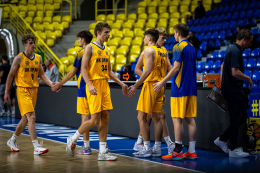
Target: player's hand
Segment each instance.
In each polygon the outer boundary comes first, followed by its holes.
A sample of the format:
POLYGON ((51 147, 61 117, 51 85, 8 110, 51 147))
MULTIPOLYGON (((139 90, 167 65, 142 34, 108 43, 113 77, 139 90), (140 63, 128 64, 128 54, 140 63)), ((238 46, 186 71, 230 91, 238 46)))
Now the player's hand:
POLYGON ((92 85, 90 85, 89 87, 88 85, 88 89, 91 95, 97 95, 97 91, 98 92, 96 88, 92 85))
POLYGON ((134 96, 137 89, 133 84, 132 86, 128 87, 128 90, 130 90, 128 93, 128 97, 130 97, 134 96))
POLYGON ((251 84, 250 85, 249 89, 251 90, 253 86, 253 83, 251 78, 250 77, 247 81, 247 83, 251 84))
POLYGON ((60 91, 62 86, 61 87, 60 82, 55 82, 53 86, 51 87, 52 91, 58 91, 56 92, 60 91))
POLYGON ((154 92, 160 91, 165 84, 160 81, 161 82, 158 82, 152 85, 155 85, 153 89, 154 92))
POLYGON ((4 99, 5 103, 9 103, 10 101, 10 97, 9 93, 6 94, 5 92, 4 99))
POLYGON ((127 91, 128 87, 125 83, 122 87, 122 91, 125 96, 129 95, 128 94, 127 91))
POLYGON ((163 105, 165 103, 166 99, 165 94, 163 96, 163 105))

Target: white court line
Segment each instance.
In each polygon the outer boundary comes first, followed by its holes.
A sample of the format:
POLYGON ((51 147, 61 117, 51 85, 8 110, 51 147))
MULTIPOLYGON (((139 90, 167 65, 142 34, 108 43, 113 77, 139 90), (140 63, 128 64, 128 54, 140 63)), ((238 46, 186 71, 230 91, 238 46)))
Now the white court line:
MULTIPOLYGON (((135 159, 149 162, 158 164, 166 166, 175 167, 173 168, 178 168, 191 171, 202 173, 205 173, 200 171, 199 171, 186 168, 176 166, 172 165, 165 164, 157 162, 152 161, 139 158, 127 156, 126 155, 122 155, 114 153, 112 154, 117 155, 130 158, 133 159, 135 159)), ((40 138, 48 140, 55 142, 61 143, 63 144, 67 144, 64 142, 62 142, 46 138, 36 136, 38 137, 36 138, 40 138)), ((5 130, 7 129, 0 128, 1 129, 6 131, 15 132, 11 130, 5 130)), ((31 135, 21 133, 24 135, 30 136, 31 135)), ((99 150, 93 149, 91 149, 97 151, 99 150)), ((78 145, 76 145, 79 147, 82 147, 78 145)))

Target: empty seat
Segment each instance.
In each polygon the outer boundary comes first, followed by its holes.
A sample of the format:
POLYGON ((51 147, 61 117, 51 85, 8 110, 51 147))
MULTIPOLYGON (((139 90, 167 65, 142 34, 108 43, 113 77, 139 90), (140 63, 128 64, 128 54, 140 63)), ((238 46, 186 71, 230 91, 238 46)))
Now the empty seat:
POLYGON ((40 23, 40 25, 43 21, 43 18, 41 17, 35 17, 33 21, 35 23, 40 23))
POLYGON ((135 37, 132 41, 132 45, 135 45, 142 46, 143 40, 143 38, 141 37, 135 37))
POLYGON ((254 57, 259 56, 260 54, 260 48, 255 48, 257 49, 253 49, 251 53, 251 56, 254 57))
POLYGON ((29 4, 28 7, 28 12, 27 16, 32 17, 34 17, 36 12, 36 6, 34 5, 29 4))
POLYGON ((62 3, 62 0, 54 0, 54 8, 55 10, 59 10, 62 3))
POLYGON ((39 31, 43 32, 44 30, 44 26, 42 24, 38 23, 33 23, 33 28, 35 31, 39 31))
POLYGON ((122 64, 126 64, 127 62, 127 58, 123 55, 119 54, 121 55, 117 55, 116 58, 116 63, 122 64))
POLYGON ((197 65, 199 66, 197 67, 199 72, 203 72, 201 71, 204 70, 205 66, 205 62, 201 62, 197 65))
POLYGON ((245 58, 250 56, 251 54, 251 48, 247 48, 249 49, 244 50, 242 56, 245 58))
POLYGON ((219 52, 217 50, 215 51, 211 54, 211 58, 214 59, 218 57, 219 52))
POLYGON ((222 50, 224 51, 220 51, 218 57, 219 58, 223 59, 225 57, 226 51, 227 50, 222 50))
POLYGON ((256 59, 254 58, 248 58, 247 65, 246 67, 250 68, 254 68, 256 65, 256 59))
POLYGON ((157 6, 157 2, 153 1, 148 4, 146 5, 148 6, 147 11, 148 14, 155 13, 156 11, 157 6))
POLYGON ((116 21, 120 21, 124 22, 126 19, 126 15, 124 14, 118 14, 116 17, 116 21))
POLYGON ((27 6, 21 5, 19 5, 19 13, 24 19, 27 15, 27 13, 28 9, 27 6))
POLYGON ((62 18, 62 22, 69 22, 69 24, 72 24, 72 20, 71 16, 63 16, 62 18))
POLYGON ((115 19, 115 15, 114 14, 111 14, 107 15, 107 16, 106 20, 109 21, 113 21, 114 23, 115 19))
POLYGON ((221 66, 221 61, 220 60, 216 60, 213 64, 212 68, 215 70, 219 69, 221 66))
POLYGON ((99 15, 98 15, 96 20, 98 21, 102 21, 105 22, 106 20, 106 15, 102 14, 101 14, 99 15))
POLYGON ((43 24, 48 24, 52 23, 52 17, 44 17, 43 20, 43 24))

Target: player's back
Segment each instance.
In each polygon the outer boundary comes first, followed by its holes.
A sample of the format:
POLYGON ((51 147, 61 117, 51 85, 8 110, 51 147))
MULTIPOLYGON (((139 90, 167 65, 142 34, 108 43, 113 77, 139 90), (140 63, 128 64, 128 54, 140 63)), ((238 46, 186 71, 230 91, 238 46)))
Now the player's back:
POLYGON ((15 75, 15 80, 16 86, 23 87, 38 87, 39 85, 38 78, 39 74, 40 62, 40 57, 38 54, 34 53, 34 56, 31 60, 29 57, 28 58, 24 52, 19 53, 19 54, 21 57, 21 62, 19 67, 15 75))
POLYGON ((86 95, 85 88, 86 84, 82 76, 81 71, 82 58, 84 53, 84 48, 80 49, 82 50, 79 50, 75 58, 75 60, 73 66, 77 68, 76 76, 77 78, 78 93, 78 97, 86 97, 86 95))

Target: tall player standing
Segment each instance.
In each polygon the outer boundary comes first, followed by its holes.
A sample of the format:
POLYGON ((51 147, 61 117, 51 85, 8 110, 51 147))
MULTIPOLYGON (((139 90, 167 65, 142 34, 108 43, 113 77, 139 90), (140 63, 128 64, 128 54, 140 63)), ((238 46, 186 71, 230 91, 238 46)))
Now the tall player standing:
POLYGON ((86 83, 86 90, 89 107, 91 115, 91 119, 84 122, 73 136, 67 138, 67 146, 66 148, 67 152, 70 156, 74 156, 74 151, 76 146, 76 142, 81 135, 82 134, 90 130, 94 126, 98 125, 99 141, 99 151, 98 160, 116 160, 117 158, 109 153, 106 148, 106 144, 108 129, 109 115, 109 111, 113 109, 111 101, 110 90, 108 80, 110 78, 120 85, 122 89, 124 95, 127 95, 127 85, 120 81, 113 72, 111 68, 110 61, 110 51, 108 47, 104 46, 104 42, 107 42, 110 35, 110 27, 107 23, 99 22, 95 27, 95 34, 97 37, 96 41, 86 46, 83 56, 82 63, 81 72, 86 83))
POLYGON ((11 149, 13 151, 18 152, 19 150, 17 147, 16 138, 23 132, 28 122, 28 128, 29 132, 34 148, 34 155, 40 155, 48 152, 48 149, 43 148, 38 142, 35 125, 35 111, 34 109, 36 104, 38 88, 39 84, 38 79, 38 75, 42 81, 51 87, 54 85, 45 74, 42 68, 42 57, 39 55, 34 53, 35 46, 35 42, 36 38, 32 35, 28 34, 22 37, 22 42, 25 47, 25 51, 18 54, 14 59, 7 79, 5 93, 4 98, 6 103, 10 101, 9 90, 11 84, 13 80, 15 74, 15 81, 17 88, 17 96, 18 104, 22 118, 18 124, 14 133, 12 137, 8 140, 7 144, 11 149))
MULTIPOLYGON (((162 56, 162 79, 166 76, 166 72, 171 70, 172 66, 168 57, 168 53, 164 45, 166 41, 167 36, 167 32, 164 29, 160 28, 156 28, 156 29, 159 33, 159 38, 156 43, 156 47, 160 47, 162 56)), ((161 115, 161 121, 162 127, 158 128, 160 129, 157 129, 159 133, 156 134, 160 135, 158 134, 162 131, 163 135, 164 138, 167 144, 168 150, 168 154, 172 153, 175 146, 170 137, 166 121, 166 116, 164 106, 162 106, 161 115)), ((143 62, 143 58, 144 52, 142 52, 138 61, 136 65, 135 72, 137 74, 140 76, 142 75, 143 71, 142 72, 143 62)), ((140 131, 138 138, 138 139, 134 146, 134 150, 138 151, 142 149, 143 147, 143 142, 141 133, 140 131)), ((147 121, 150 125, 152 119, 152 115, 148 113, 147 117, 147 121)), ((165 101, 165 94, 163 97, 163 104, 165 101)), ((156 147, 156 144, 153 148, 153 151, 156 147)))
POLYGON ((196 57, 195 48, 189 43, 187 39, 189 28, 186 24, 180 23, 174 26, 174 36, 176 41, 180 43, 174 46, 173 51, 174 66, 171 70, 163 80, 155 84, 154 91, 160 91, 167 81, 173 78, 172 82, 171 95, 171 114, 174 126, 175 138, 175 147, 173 153, 162 157, 163 159, 168 160, 182 160, 184 157, 188 159, 197 159, 195 148, 196 140, 196 124, 194 119, 197 115, 197 94, 196 71, 196 57), (184 131, 182 119, 186 119, 185 120, 188 126, 189 142, 189 148, 187 153, 183 154, 182 149, 182 142, 184 134, 184 131))
MULTIPOLYGON (((77 83, 78 87, 77 91, 77 113, 82 115, 81 116, 82 120, 81 123, 83 123, 89 119, 89 113, 90 115, 86 93, 86 87, 85 89, 86 84, 81 74, 81 65, 82 59, 84 52, 85 47, 90 43, 93 37, 93 35, 88 31, 82 31, 77 34, 79 46, 84 48, 83 49, 79 50, 75 58, 75 60, 72 68, 70 72, 66 75, 64 79, 60 82, 55 83, 55 86, 51 88, 54 91, 58 91, 62 86, 64 84, 69 80, 76 75, 77 77, 77 83)), ((77 154, 84 154, 88 155, 92 153, 89 142, 89 132, 85 132, 83 135, 84 144, 81 149, 77 151, 77 154)))

